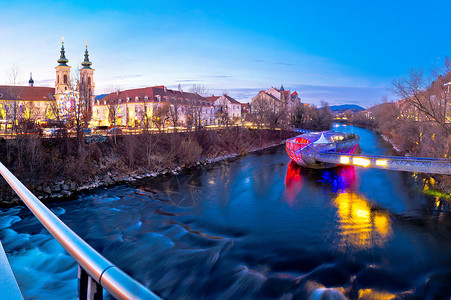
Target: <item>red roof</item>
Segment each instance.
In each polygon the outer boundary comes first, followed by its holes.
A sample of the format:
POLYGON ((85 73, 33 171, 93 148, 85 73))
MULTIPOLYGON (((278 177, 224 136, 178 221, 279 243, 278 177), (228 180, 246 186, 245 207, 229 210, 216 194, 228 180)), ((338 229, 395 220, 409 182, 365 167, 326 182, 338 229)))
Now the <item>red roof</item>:
MULTIPOLYGON (((241 104, 240 102, 229 96, 225 94, 226 95, 222 95, 231 103, 236 104, 241 104)), ((213 96, 205 97, 210 103, 214 103, 217 99, 221 97, 222 96, 217 96, 211 95, 213 96)))
POLYGON ((208 105, 207 99, 201 96, 196 93, 192 93, 168 89, 163 86, 155 86, 153 87, 149 87, 134 89, 132 89, 116 92, 111 93, 100 100, 99 99, 99 103, 105 101, 108 103, 115 103, 117 104, 119 100, 126 102, 129 97, 131 102, 174 102, 184 100, 197 101, 201 102, 201 105, 208 105))
POLYGON ((231 103, 236 104, 241 104, 240 102, 231 97, 227 95, 224 95, 231 103))
POLYGON ((210 103, 214 103, 219 97, 220 96, 216 96, 212 95, 213 96, 205 97, 210 103))
POLYGON ((26 101, 48 101, 53 100, 53 96, 55 93, 55 88, 45 87, 18 86, 0 86, 0 100, 14 100, 14 99, 26 101))

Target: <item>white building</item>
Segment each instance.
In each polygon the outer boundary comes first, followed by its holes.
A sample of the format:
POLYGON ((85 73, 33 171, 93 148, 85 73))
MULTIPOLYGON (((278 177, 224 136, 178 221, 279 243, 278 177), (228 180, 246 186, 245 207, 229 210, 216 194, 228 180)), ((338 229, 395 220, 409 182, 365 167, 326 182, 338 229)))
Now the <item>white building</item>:
POLYGON ((206 97, 207 100, 214 105, 215 109, 216 119, 216 124, 219 124, 223 122, 226 117, 230 121, 236 121, 241 120, 241 103, 228 95, 225 94, 221 96, 214 96, 206 97))

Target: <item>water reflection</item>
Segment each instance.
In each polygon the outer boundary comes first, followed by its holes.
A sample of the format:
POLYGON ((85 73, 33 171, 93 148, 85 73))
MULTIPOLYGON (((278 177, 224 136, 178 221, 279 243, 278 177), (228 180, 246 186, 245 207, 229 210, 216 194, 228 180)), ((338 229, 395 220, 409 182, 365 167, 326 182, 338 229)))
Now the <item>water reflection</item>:
POLYGON ((285 197, 288 201, 289 204, 292 205, 295 203, 296 196, 300 193, 303 183, 301 171, 302 171, 302 167, 301 167, 292 161, 288 164, 287 172, 285 178, 285 186, 286 188, 285 193, 285 197))
POLYGON ((364 249, 376 246, 382 246, 387 240, 392 233, 391 223, 388 214, 379 210, 373 209, 367 199, 353 192, 345 192, 340 194, 335 198, 334 203, 337 208, 337 219, 341 237, 340 246, 346 248, 350 247, 364 249))
POLYGON ((285 178, 285 198, 291 206, 298 200, 298 199, 305 181, 310 185, 314 185, 319 186, 328 192, 344 192, 354 187, 356 180, 355 170, 353 166, 340 166, 332 169, 316 170, 307 169, 298 165, 292 161, 289 162, 285 178))
POLYGON ((377 246, 382 246, 387 240, 392 233, 391 224, 388 213, 374 207, 368 199, 361 195, 357 194, 354 190, 356 179, 355 170, 353 166, 343 166, 335 168, 322 170, 308 170, 290 161, 288 165, 285 181, 285 198, 292 207, 301 197, 304 185, 314 183, 317 187, 322 189, 329 193, 337 194, 338 196, 332 200, 332 204, 337 208, 336 215, 339 242, 338 243, 339 247, 365 249, 377 246))
POLYGON ((331 169, 326 169, 321 172, 321 179, 318 181, 325 183, 328 187, 330 191, 335 192, 345 191, 353 187, 355 183, 356 179, 355 170, 353 166, 341 166, 331 169))

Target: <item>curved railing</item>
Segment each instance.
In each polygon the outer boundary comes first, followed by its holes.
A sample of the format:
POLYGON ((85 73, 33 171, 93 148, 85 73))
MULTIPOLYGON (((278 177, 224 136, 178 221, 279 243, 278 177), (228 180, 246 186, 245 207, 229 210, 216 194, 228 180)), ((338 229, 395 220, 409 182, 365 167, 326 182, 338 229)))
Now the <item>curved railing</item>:
POLYGON ((100 254, 77 235, 66 225, 58 218, 23 185, 1 162, 0 164, 0 172, 5 179, 26 205, 52 235, 76 261, 79 266, 79 270, 78 299, 102 299, 102 287, 106 289, 112 296, 118 299, 160 299, 159 297, 144 286, 129 276, 100 254))

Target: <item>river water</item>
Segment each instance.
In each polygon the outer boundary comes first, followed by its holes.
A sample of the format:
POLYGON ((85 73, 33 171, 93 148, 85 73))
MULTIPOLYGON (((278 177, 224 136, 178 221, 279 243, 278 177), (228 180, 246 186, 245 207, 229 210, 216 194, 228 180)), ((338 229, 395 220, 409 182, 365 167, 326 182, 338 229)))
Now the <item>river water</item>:
MULTIPOLYGON (((107 258, 161 296, 170 299, 318 299, 322 296, 370 299, 389 299, 393 296, 426 298, 449 299, 451 291, 451 221, 449 200, 426 196, 411 173, 357 168, 350 166, 326 170, 307 170, 292 164, 282 146, 225 162, 188 170, 178 175, 147 179, 132 183, 94 190, 81 194, 77 199, 47 204, 65 223, 107 258)), ((0 236, 25 299, 76 299, 76 264, 29 212, 24 206, 0 210, 0 236)), ((391 147, 377 135, 365 129, 336 124, 333 129, 343 132, 353 132, 360 135, 362 152, 369 154, 389 153, 391 147)))

